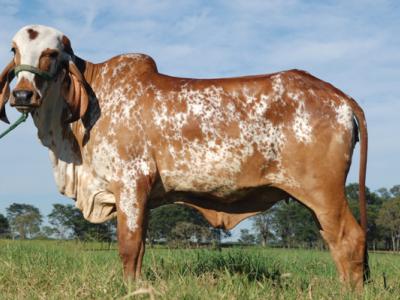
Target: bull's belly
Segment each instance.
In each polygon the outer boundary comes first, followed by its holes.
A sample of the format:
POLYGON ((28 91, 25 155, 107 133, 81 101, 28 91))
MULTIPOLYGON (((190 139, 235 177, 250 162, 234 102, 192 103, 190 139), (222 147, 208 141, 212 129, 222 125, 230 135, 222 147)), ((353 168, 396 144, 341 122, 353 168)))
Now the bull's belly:
POLYGON ((268 185, 268 168, 264 167, 269 164, 264 161, 257 161, 252 157, 235 157, 233 156, 228 159, 207 159, 185 162, 175 161, 175 168, 160 168, 159 172, 162 184, 166 192, 187 192, 201 194, 206 194, 220 198, 225 198, 227 202, 238 198, 241 191, 257 187, 263 185, 268 185))
POLYGON ((207 193, 220 197, 225 197, 233 193, 237 190, 237 174, 229 173, 230 169, 222 170, 213 170, 213 171, 195 168, 189 168, 189 171, 175 170, 168 170, 160 171, 160 175, 164 188, 167 192, 171 191, 184 192, 207 193))
POLYGON ((219 141, 218 145, 212 141, 206 141, 202 144, 198 143, 190 143, 182 145, 178 150, 174 147, 170 146, 159 156, 162 158, 157 161, 158 170, 164 187, 166 191, 208 193, 220 197, 225 197, 235 193, 239 190, 261 186, 285 183, 294 183, 293 180, 281 166, 281 154, 280 149, 277 149, 277 142, 272 138, 265 143, 251 141, 233 144, 232 140, 223 141, 219 141))

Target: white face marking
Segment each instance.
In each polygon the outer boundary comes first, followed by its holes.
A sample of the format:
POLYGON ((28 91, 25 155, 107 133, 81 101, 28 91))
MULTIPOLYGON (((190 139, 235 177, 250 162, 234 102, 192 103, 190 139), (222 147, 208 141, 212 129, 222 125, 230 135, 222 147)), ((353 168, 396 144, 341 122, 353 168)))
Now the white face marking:
MULTIPOLYGON (((64 34, 53 28, 48 27, 40 25, 30 25, 24 27, 17 32, 13 39, 13 41, 18 48, 21 61, 19 63, 29 65, 35 67, 39 67, 39 60, 42 53, 44 51, 47 49, 53 49, 62 50, 62 46, 61 41, 64 34), (28 30, 32 30, 36 32, 37 36, 35 38, 31 38, 28 30)), ((34 84, 34 74, 26 71, 23 71, 18 74, 18 81, 24 78, 34 84)), ((55 67, 53 64, 53 68, 55 67)))

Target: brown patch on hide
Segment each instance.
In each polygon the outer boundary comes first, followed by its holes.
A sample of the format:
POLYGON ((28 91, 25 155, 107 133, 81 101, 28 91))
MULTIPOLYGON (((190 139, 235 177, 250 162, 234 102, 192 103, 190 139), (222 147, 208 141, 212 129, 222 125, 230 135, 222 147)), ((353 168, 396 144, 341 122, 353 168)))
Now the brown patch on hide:
POLYGON ((34 88, 32 84, 28 79, 24 78, 22 78, 18 83, 14 89, 14 91, 22 90, 26 90, 34 92, 34 88))
POLYGON ((32 40, 36 39, 39 34, 40 33, 31 28, 30 28, 28 29, 27 30, 27 31, 29 35, 30 40, 32 40))

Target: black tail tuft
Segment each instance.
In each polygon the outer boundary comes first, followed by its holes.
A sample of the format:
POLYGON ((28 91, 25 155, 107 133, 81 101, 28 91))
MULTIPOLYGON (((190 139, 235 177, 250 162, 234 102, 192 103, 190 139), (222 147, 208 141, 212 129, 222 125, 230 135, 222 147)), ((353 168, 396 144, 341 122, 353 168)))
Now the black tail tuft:
POLYGON ((371 281, 371 277, 369 265, 368 248, 366 243, 365 247, 364 256, 364 270, 363 279, 364 283, 369 283, 371 281))

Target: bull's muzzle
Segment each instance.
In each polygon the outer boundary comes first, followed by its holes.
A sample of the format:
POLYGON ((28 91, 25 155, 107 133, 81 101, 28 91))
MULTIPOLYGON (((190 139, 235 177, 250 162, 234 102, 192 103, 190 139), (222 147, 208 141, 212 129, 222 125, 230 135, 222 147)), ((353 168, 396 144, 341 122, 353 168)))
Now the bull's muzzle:
POLYGON ((27 90, 15 90, 11 93, 13 94, 13 98, 10 100, 10 104, 12 107, 16 107, 19 111, 26 112, 32 111, 35 107, 37 107, 36 101, 32 101, 33 99, 33 95, 34 95, 33 91, 27 90))

